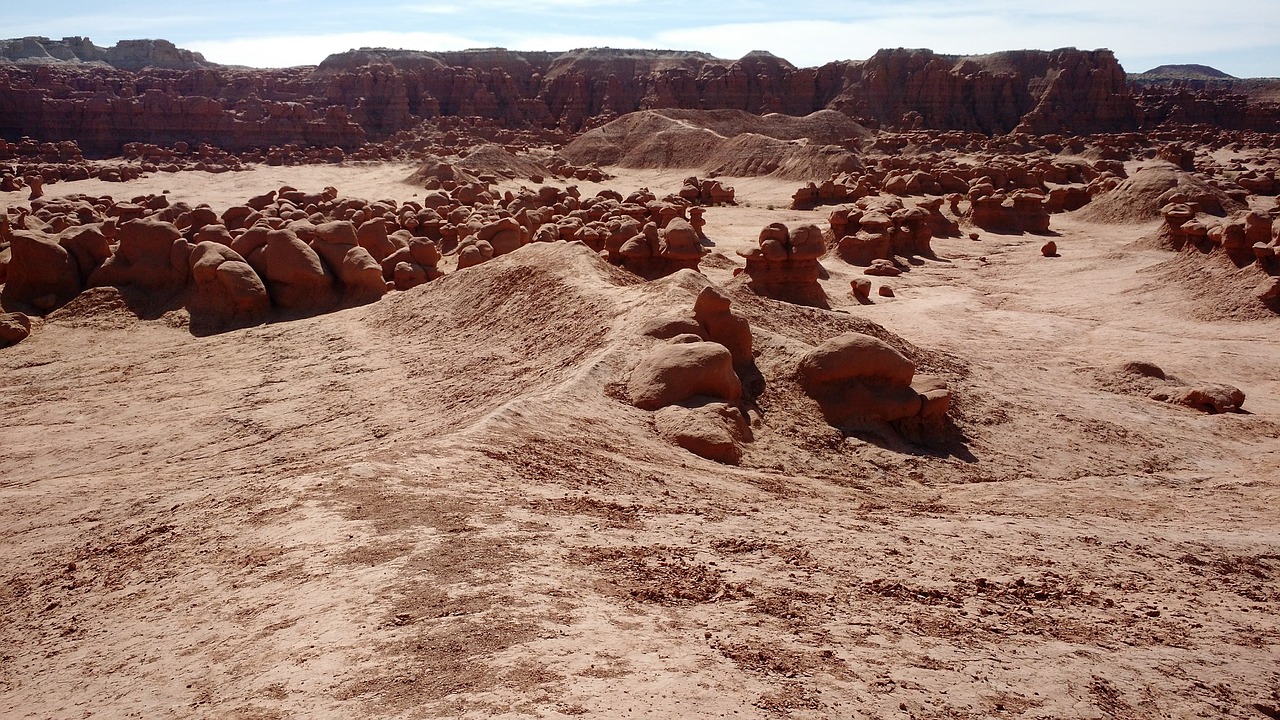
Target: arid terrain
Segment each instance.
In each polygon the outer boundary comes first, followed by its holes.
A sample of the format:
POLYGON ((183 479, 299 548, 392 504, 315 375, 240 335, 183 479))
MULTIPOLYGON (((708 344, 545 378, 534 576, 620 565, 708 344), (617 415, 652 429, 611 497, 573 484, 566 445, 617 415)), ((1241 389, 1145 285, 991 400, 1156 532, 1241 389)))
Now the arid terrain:
POLYGON ((1274 282, 1280 253, 1280 143, 1267 131, 1177 127, 1032 141, 1026 133, 989 141, 930 126, 849 129, 828 110, 803 111, 805 124, 769 115, 770 130, 728 114, 635 115, 537 134, 488 156, 465 128, 432 128, 430 153, 400 138, 395 159, 324 158, 278 164, 241 152, 228 167, 148 169, 145 148, 126 158, 57 160, 95 170, 79 180, 51 176, 35 200, 28 180, 0 197, 10 237, 38 236, 76 263, 79 231, 126 232, 129 219, 173 228, 166 242, 195 253, 219 221, 230 253, 255 232, 287 232, 329 270, 329 304, 286 306, 278 289, 294 282, 246 251, 235 255, 271 296, 260 313, 205 327, 195 255, 177 293, 161 299, 138 280, 87 282, 124 255, 115 241, 66 298, 21 293, 21 238, 10 241, 4 310, 29 316, 30 336, 0 350, 0 716, 16 718, 146 717, 1051 718, 1280 717, 1280 312, 1258 289, 1274 282), (945 421, 836 420, 804 370, 818 347, 852 332, 873 337, 950 392, 945 421), (642 369, 665 350, 722 343, 681 334, 711 285, 750 326, 750 358, 732 358, 741 397, 683 397, 655 411, 640 407, 642 369), (817 284, 826 303, 794 303, 762 293, 766 225, 822 231, 817 284), (703 457, 670 438, 671 412, 710 408, 746 418, 729 460, 703 457), (350 255, 387 239, 364 236, 378 200, 406 243, 389 265, 370 248, 379 296, 354 299, 350 255), (876 239, 880 209, 893 237, 916 233, 929 204, 949 230, 914 237, 928 250, 850 262, 876 239), (990 225, 974 212, 1007 196, 1040 204, 1076 193, 1082 205, 990 225), (1243 405, 1192 408, 1175 391, 1225 385, 1244 393, 1243 405), (324 221, 361 226, 343 263, 324 254, 324 221), (695 270, 664 264, 700 212, 695 270), (662 242, 634 255, 642 223, 625 224, 629 205, 651 218, 662 242), (712 176, 732 202, 685 193, 686 178, 712 176), (163 209, 204 205, 215 219, 201 231, 163 209), (255 197, 261 224, 236 228, 228 218, 255 197), (603 220, 569 210, 616 191, 603 220), (428 244, 417 209, 444 197, 428 244), (365 198, 354 221, 337 219, 339 198, 365 198), (1253 234, 1265 217, 1267 242, 1233 245, 1232 232, 1253 234), (288 189, 309 193, 337 192, 284 207, 288 189), (498 240, 513 220, 520 241, 504 252, 498 240), (542 191, 555 202, 505 212, 542 191), (409 250, 438 245, 436 267, 409 250), (865 278, 875 291, 859 299, 850 287, 865 278), (72 197, 64 216, 38 213, 72 197))

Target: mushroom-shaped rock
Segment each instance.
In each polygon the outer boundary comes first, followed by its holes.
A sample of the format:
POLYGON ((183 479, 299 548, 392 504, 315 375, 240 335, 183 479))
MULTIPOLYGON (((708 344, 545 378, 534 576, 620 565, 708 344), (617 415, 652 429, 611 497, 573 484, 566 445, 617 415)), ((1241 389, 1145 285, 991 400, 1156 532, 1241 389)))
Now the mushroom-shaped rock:
POLYGON ((206 241, 195 244, 188 259, 193 283, 193 290, 188 302, 188 309, 191 315, 193 329, 197 331, 213 331, 251 324, 262 320, 269 311, 271 303, 265 284, 244 258, 227 246, 216 242, 206 241))
POLYGON ((0 297, 6 304, 17 303, 47 311, 75 297, 83 288, 75 260, 68 251, 52 238, 37 232, 17 230, 11 232, 10 249, 11 255, 3 288, 0 297))
POLYGON ((914 363, 890 346, 876 338, 858 333, 846 333, 817 346, 802 357, 797 368, 805 391, 819 403, 828 422, 837 425, 852 421, 867 422, 883 421, 892 422, 916 416, 922 408, 921 395, 910 386, 915 370, 914 363))
POLYGON ((709 402, 691 407, 675 405, 661 408, 654 414, 654 426, 659 435, 671 442, 701 457, 725 464, 738 464, 742 455, 742 444, 751 440, 751 430, 742 413, 736 406, 718 402, 709 402))
POLYGON ((174 224, 148 219, 127 221, 117 229, 118 246, 114 254, 91 274, 88 284, 93 287, 113 286, 118 288, 133 287, 148 293, 160 295, 173 293, 185 287, 188 278, 190 247, 174 224))
POLYGON ((697 232, 685 219, 677 217, 671 220, 660 233, 659 255, 674 261, 694 261, 694 270, 702 254, 701 243, 697 232))
POLYGON ((739 253, 746 261, 745 272, 749 279, 748 286, 755 294, 795 303, 824 308, 828 306, 826 295, 818 281, 822 271, 818 262, 817 241, 822 232, 814 225, 805 225, 793 232, 787 226, 780 223, 773 223, 762 229, 758 240, 759 246, 739 253))
POLYGON ((817 225, 809 224, 797 228, 791 235, 788 250, 788 259, 798 261, 816 261, 827 251, 822 231, 817 225))
POLYGON ((628 385, 628 392, 633 404, 641 409, 654 410, 683 402, 696 396, 716 398, 735 405, 740 401, 742 392, 741 383, 733 368, 733 357, 727 348, 715 342, 679 342, 679 337, 670 342, 656 347, 643 358, 632 373, 628 385))
POLYGON ((1157 237, 1158 243, 1163 247, 1174 250, 1181 250, 1190 241, 1191 237, 1183 228, 1184 225, 1195 218, 1196 212, 1190 205, 1183 203, 1171 203, 1162 207, 1160 211, 1164 220, 1157 237))

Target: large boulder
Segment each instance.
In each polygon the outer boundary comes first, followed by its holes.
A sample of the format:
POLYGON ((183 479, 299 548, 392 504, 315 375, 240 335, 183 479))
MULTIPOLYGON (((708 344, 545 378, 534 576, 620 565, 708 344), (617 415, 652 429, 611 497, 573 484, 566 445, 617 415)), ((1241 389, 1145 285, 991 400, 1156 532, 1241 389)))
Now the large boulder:
POLYGON ((271 302, 265 284, 244 258, 227 246, 219 243, 205 241, 196 244, 189 257, 190 270, 193 281, 193 288, 188 304, 193 330, 197 332, 214 331, 253 324, 264 319, 270 310, 271 302))
POLYGON ((697 396, 716 398, 736 406, 742 395, 741 383, 734 370, 732 354, 722 344, 710 342, 682 342, 683 336, 655 348, 642 359, 631 375, 628 385, 628 392, 633 404, 641 409, 653 410, 683 402, 697 396))
POLYGON ((89 276, 88 285, 92 287, 132 287, 150 295, 170 295, 184 288, 188 280, 190 247, 176 226, 170 223, 147 219, 128 221, 118 227, 116 237, 118 246, 113 254, 89 276))
POLYGON ((37 232, 16 230, 11 233, 10 249, 11 257, 8 265, 6 281, 0 294, 0 299, 7 307, 14 303, 47 311, 74 298, 83 289, 78 267, 71 254, 54 239, 37 232))
POLYGON ((895 349, 876 338, 856 333, 848 333, 832 339, 812 349, 801 358, 798 367, 800 381, 807 393, 818 402, 828 422, 837 425, 853 422, 896 422, 919 415, 923 406, 921 395, 911 384, 915 371, 915 364, 895 349))
POLYGON ((99 224, 93 224, 82 226, 74 226, 62 232, 57 241, 70 253, 77 267, 79 277, 82 283, 87 283, 90 277, 112 254, 110 243, 99 224))
POLYGON ((698 456, 726 464, 737 464, 741 459, 744 443, 751 440, 752 432, 741 411, 735 406, 718 402, 709 402, 691 407, 675 405, 659 409, 654 416, 654 428, 660 436, 698 456))
POLYGON ((312 247, 336 274, 342 286, 344 300, 349 303, 358 304, 377 301, 387 290, 382 266, 365 247, 360 245, 356 228, 350 221, 335 221, 315 226, 313 230, 312 247))
POLYGON ((262 233, 262 243, 247 255, 241 254, 263 280, 274 305, 285 310, 308 312, 328 310, 337 303, 336 279, 317 253, 291 230, 286 229, 266 230, 262 233))

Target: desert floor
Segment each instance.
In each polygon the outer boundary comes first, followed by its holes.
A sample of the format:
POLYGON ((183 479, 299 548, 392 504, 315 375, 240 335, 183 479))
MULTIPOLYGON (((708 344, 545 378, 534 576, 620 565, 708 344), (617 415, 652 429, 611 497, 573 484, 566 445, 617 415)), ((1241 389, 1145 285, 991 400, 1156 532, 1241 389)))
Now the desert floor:
MULTIPOLYGON (((696 289, 687 276, 646 283, 603 265, 580 246, 538 244, 362 308, 198 338, 175 315, 141 322, 121 307, 76 301, 39 322, 30 339, 0 353, 0 715, 6 718, 157 717, 1043 718, 1280 717, 1280 317, 1242 317, 1231 309, 1229 270, 1135 243, 1155 227, 1094 225, 1065 214, 1052 218, 1061 257, 1041 257, 1042 236, 993 234, 933 241, 937 256, 888 281, 896 295, 859 306, 848 291, 861 269, 824 259, 831 313, 751 297, 731 273, 766 222, 822 222, 827 212, 785 211, 795 182, 729 177, 741 204, 705 212, 714 249, 703 270, 751 321, 767 388, 752 416, 755 438, 738 468, 703 460, 657 437, 648 414, 618 400, 618 387, 647 344, 636 329, 648 319, 689 310, 696 289), (790 376, 798 353, 869 319, 917 348, 922 370, 945 377, 956 395, 954 441, 930 450, 877 431, 846 438, 824 423, 790 376), (1208 415, 1134 395, 1117 366, 1148 360, 1188 383, 1227 382, 1246 392, 1245 414, 1208 415)), ((123 185, 90 181, 49 186, 48 192, 132 196, 169 189, 173 199, 223 208, 283 184, 368 198, 413 199, 406 164, 158 175, 123 185)), ((688 172, 619 170, 606 187, 674 192, 688 172)), ((26 200, 0 193, 0 208, 26 200)))

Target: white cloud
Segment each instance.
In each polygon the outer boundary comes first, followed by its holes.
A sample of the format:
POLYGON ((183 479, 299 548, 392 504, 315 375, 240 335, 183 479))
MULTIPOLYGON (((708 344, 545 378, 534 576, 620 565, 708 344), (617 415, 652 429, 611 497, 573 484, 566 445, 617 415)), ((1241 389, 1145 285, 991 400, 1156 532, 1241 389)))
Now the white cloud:
POLYGON ((428 51, 449 51, 488 46, 484 41, 450 34, 407 32, 362 32, 312 35, 287 35, 212 41, 199 41, 187 43, 187 48, 200 52, 211 62, 265 68, 304 65, 317 65, 329 55, 361 47, 382 47, 428 51))
POLYGON ((1022 15, 944 15, 918 12, 870 17, 854 22, 819 20, 795 20, 772 23, 742 23, 670 30, 658 33, 656 40, 661 45, 701 49, 721 57, 736 58, 752 50, 768 50, 800 66, 818 65, 834 59, 864 59, 883 47, 928 48, 943 54, 975 54, 1018 49, 1052 49, 1071 46, 1083 49, 1110 48, 1119 56, 1147 57, 1180 52, 1190 57, 1203 53, 1252 47, 1276 47, 1277 39, 1270 28, 1280 25, 1280 10, 1268 8, 1265 14, 1275 16, 1275 24, 1257 23, 1241 27, 1236 19, 1169 23, 1157 28, 1130 7, 1105 17, 1064 16, 1033 18, 1022 15))

